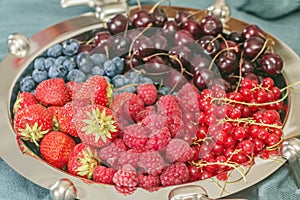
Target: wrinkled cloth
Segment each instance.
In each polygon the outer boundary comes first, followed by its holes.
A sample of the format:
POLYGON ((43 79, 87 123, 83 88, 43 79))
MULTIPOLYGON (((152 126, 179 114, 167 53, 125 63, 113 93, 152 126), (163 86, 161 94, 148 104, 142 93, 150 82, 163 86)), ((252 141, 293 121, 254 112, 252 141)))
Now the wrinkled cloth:
MULTIPOLYGON (((23 34, 28 37, 52 25, 91 10, 89 7, 78 7, 63 9, 59 7, 59 0, 25 0, 0 0, 0 61, 7 53, 6 44, 7 36, 11 33, 18 32, 23 34)), ((300 56, 300 45, 299 38, 300 26, 298 25, 300 20, 300 13, 295 10, 290 10, 286 7, 282 6, 281 11, 274 9, 278 16, 274 19, 270 21, 260 18, 259 12, 264 12, 263 7, 273 2, 271 1, 264 1, 254 0, 246 1, 228 0, 227 2, 231 9, 231 16, 258 25, 264 30, 272 34, 284 42, 300 56), (260 10, 253 8, 253 6, 259 7, 260 10), (253 3, 259 1, 259 6, 253 3)), ((300 199, 300 190, 298 190, 286 164, 269 177, 245 190, 229 196, 233 198, 245 198, 251 200, 295 200, 300 199)), ((0 200, 50 200, 49 190, 41 187, 33 183, 20 175, 9 166, 0 158, 0 200)), ((212 4, 214 0, 171 0, 171 5, 190 7, 204 9, 212 4)), ((146 3, 154 3, 155 1, 150 0, 146 3)), ((279 2, 283 2, 286 0, 273 0, 279 2)), ((136 3, 131 0, 130 4, 136 3)))

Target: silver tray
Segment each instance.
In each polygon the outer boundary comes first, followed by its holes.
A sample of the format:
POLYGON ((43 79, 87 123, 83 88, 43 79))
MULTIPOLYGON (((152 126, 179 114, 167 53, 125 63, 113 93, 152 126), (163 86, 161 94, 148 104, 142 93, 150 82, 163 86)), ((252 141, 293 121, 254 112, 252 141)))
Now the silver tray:
MULTIPOLYGON (((0 140, 0 156, 13 168, 19 173, 28 179, 41 186, 49 189, 53 184, 59 180, 68 180, 73 184, 76 189, 75 193, 77 198, 82 199, 95 199, 100 197, 104 200, 128 200, 137 199, 158 200, 169 199, 170 192, 179 186, 174 186, 163 188, 155 192, 150 193, 138 188, 133 195, 128 196, 124 196, 116 192, 113 186, 107 185, 100 188, 98 184, 92 183, 88 183, 77 177, 68 174, 49 165, 39 157, 35 156, 31 150, 25 146, 26 155, 22 154, 17 143, 12 126, 12 121, 10 109, 10 104, 13 88, 19 76, 30 63, 39 55, 49 47, 65 40, 103 27, 104 23, 99 21, 95 13, 88 13, 72 19, 67 20, 52 26, 32 36, 29 40, 31 48, 25 57, 19 58, 9 54, 0 64, 1 83, 0 86, 0 110, 1 116, 0 125, 1 129, 0 140)), ((226 184, 226 193, 210 179, 195 182, 182 185, 180 186, 200 186, 204 188, 210 198, 220 198, 240 191, 255 184, 275 172, 278 168, 284 164, 285 159, 271 160, 262 160, 257 158, 256 163, 247 174, 247 181, 242 180, 239 173, 232 172, 230 180, 240 180, 233 183, 226 184)), ((300 70, 299 66, 300 60, 297 54, 292 51, 289 47, 279 40, 271 35, 268 35, 275 41, 274 51, 283 57, 284 63, 284 75, 288 84, 294 83, 300 80, 300 70)), ((300 95, 289 89, 289 112, 284 127, 284 133, 285 137, 291 137, 300 131, 299 116, 300 105, 299 103, 300 95)), ((229 30, 241 31, 248 23, 232 18, 231 17, 227 23, 229 30)), ((169 17, 174 17, 177 10, 186 10, 192 12, 196 11, 196 9, 177 7, 163 7, 169 17)), ((201 11, 197 15, 205 15, 205 11, 201 11)), ((133 13, 136 8, 132 7, 129 13, 133 13)), ((183 191, 189 187, 184 187, 183 191)))

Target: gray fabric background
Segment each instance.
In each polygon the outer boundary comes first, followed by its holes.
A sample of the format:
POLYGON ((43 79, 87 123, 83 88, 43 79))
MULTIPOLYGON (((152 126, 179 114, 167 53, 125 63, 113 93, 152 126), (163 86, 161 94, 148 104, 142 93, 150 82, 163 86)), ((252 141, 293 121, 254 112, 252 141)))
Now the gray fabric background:
MULTIPOLYGON (((24 34, 28 37, 54 24, 90 10, 88 7, 81 7, 61 9, 59 5, 59 0, 0 0, 0 60, 7 54, 6 45, 7 36, 11 33, 16 32, 24 34)), ((254 0, 227 0, 233 17, 258 25, 266 31, 272 34, 284 42, 294 50, 300 56, 300 44, 299 40, 300 24, 299 0, 268 0, 264 1, 254 0)), ((242 197, 251 200, 295 200, 300 199, 300 192, 293 181, 286 165, 285 165, 269 177, 261 182, 243 191, 231 196, 232 197, 242 197)), ((50 199, 48 190, 38 186, 23 177, 17 173, 0 158, 0 200, 45 200, 50 199)), ((213 0, 171 0, 173 5, 183 6, 203 9, 212 4, 213 0)))

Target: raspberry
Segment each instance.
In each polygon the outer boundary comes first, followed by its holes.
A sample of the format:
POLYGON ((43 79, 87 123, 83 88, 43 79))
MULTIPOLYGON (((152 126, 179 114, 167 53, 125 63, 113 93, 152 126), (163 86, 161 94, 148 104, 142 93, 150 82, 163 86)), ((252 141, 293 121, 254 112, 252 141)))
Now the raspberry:
POLYGON ((118 186, 133 187, 137 186, 138 182, 138 177, 136 172, 132 165, 124 165, 122 169, 116 171, 113 177, 113 182, 118 186))
POLYGON ((151 192, 158 190, 158 189, 160 182, 159 176, 147 175, 140 174, 138 177, 139 182, 138 186, 147 190, 151 192))
POLYGON ((146 107, 142 110, 136 114, 135 118, 135 122, 138 123, 142 121, 142 120, 148 116, 156 113, 155 110, 156 109, 152 106, 148 106, 146 107), (149 107, 154 108, 152 109, 148 109, 149 107))
POLYGON ((143 84, 139 86, 138 85, 137 91, 137 95, 144 101, 145 105, 151 105, 155 103, 157 96, 157 92, 156 87, 152 84, 145 83, 147 84, 143 84))
POLYGON ((183 140, 179 139, 172 139, 166 148, 166 157, 171 163, 179 161, 180 162, 186 162, 192 159, 194 154, 193 155, 193 150, 188 143, 183 140))
POLYGON ((110 166, 114 168, 117 168, 118 164, 118 158, 121 153, 127 151, 127 148, 122 139, 118 139, 118 137, 114 142, 107 146, 101 149, 98 153, 100 158, 101 158, 102 162, 105 162, 110 166))
POLYGON ((168 126, 168 118, 166 116, 159 114, 153 114, 148 116, 142 120, 141 125, 145 127, 153 132, 161 129, 168 126))
POLYGON ((146 149, 151 150, 159 150, 163 149, 166 145, 168 145, 171 139, 171 135, 168 128, 166 127, 164 127, 160 130, 158 130, 149 134, 148 139, 146 143, 146 149))
POLYGON ((148 131, 142 126, 137 124, 133 124, 129 126, 124 130, 123 139, 124 143, 130 148, 135 149, 140 149, 144 148, 145 145, 148 138, 148 131))
POLYGON ((182 117, 182 113, 179 102, 176 96, 172 95, 168 95, 160 97, 158 101, 157 102, 157 109, 158 113, 163 114, 161 115, 165 115, 168 117, 175 115, 180 117, 180 118, 182 117))
POLYGON ((174 138, 178 135, 180 135, 180 132, 183 131, 184 131, 184 124, 181 118, 181 117, 174 115, 175 116, 170 116, 168 119, 168 127, 171 134, 171 137, 174 138))
POLYGON ((133 187, 119 186, 116 185, 114 186, 117 191, 122 194, 126 196, 126 195, 130 195, 134 193, 136 189, 136 187, 133 187))
POLYGON ((144 109, 144 105, 145 106, 143 101, 139 96, 135 95, 131 97, 131 98, 124 102, 121 108, 122 110, 122 115, 125 119, 134 121, 137 113, 144 109))
POLYGON ((164 161, 164 160, 158 152, 154 151, 147 151, 149 152, 144 152, 140 154, 140 157, 143 159, 140 159, 138 163, 138 167, 140 168, 141 172, 144 172, 150 175, 159 175, 163 169, 166 165, 166 164, 164 161))
POLYGON ((140 158, 140 152, 137 152, 133 149, 131 149, 127 151, 121 153, 119 158, 118 159, 119 164, 122 166, 125 166, 123 165, 129 164, 133 166, 133 167, 137 167, 138 162, 140 158))
POLYGON ((104 166, 96 166, 94 170, 93 176, 93 180, 96 182, 110 184, 114 183, 113 182, 113 177, 115 172, 116 172, 115 170, 111 168, 107 168, 104 166))
POLYGON ((188 83, 189 84, 184 85, 179 91, 177 96, 179 100, 182 111, 185 113, 189 112, 190 113, 200 112, 199 103, 200 95, 199 90, 195 88, 196 87, 192 85, 188 83))
POLYGON ((122 92, 124 93, 120 93, 115 96, 114 97, 110 107, 116 115, 119 115, 118 118, 123 118, 127 120, 131 120, 134 121, 136 114, 142 110, 143 110, 144 106, 145 106, 143 101, 140 97, 133 93, 127 92, 122 92))
POLYGON ((160 176, 160 180, 163 187, 164 186, 179 185, 188 182, 189 178, 189 172, 188 168, 185 163, 179 162, 177 162, 169 166, 164 169, 160 176))

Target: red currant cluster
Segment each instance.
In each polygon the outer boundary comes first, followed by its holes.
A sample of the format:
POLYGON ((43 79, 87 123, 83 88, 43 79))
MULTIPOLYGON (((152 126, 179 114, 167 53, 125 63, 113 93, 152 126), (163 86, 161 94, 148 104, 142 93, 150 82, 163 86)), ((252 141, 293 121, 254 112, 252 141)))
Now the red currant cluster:
POLYGON ((248 79, 243 79, 237 92, 225 93, 220 86, 216 85, 210 89, 206 89, 201 93, 199 103, 200 111, 197 122, 199 125, 193 147, 195 154, 194 160, 191 163, 191 168, 195 173, 194 179, 204 179, 216 175, 220 180, 224 180, 228 171, 242 165, 250 165, 254 164, 254 157, 259 156, 265 159, 269 158, 269 156, 278 154, 278 149, 283 139, 282 123, 280 114, 284 109, 282 101, 287 96, 281 97, 281 91, 274 83, 273 79, 269 78, 264 78, 261 85, 256 81, 248 79))

